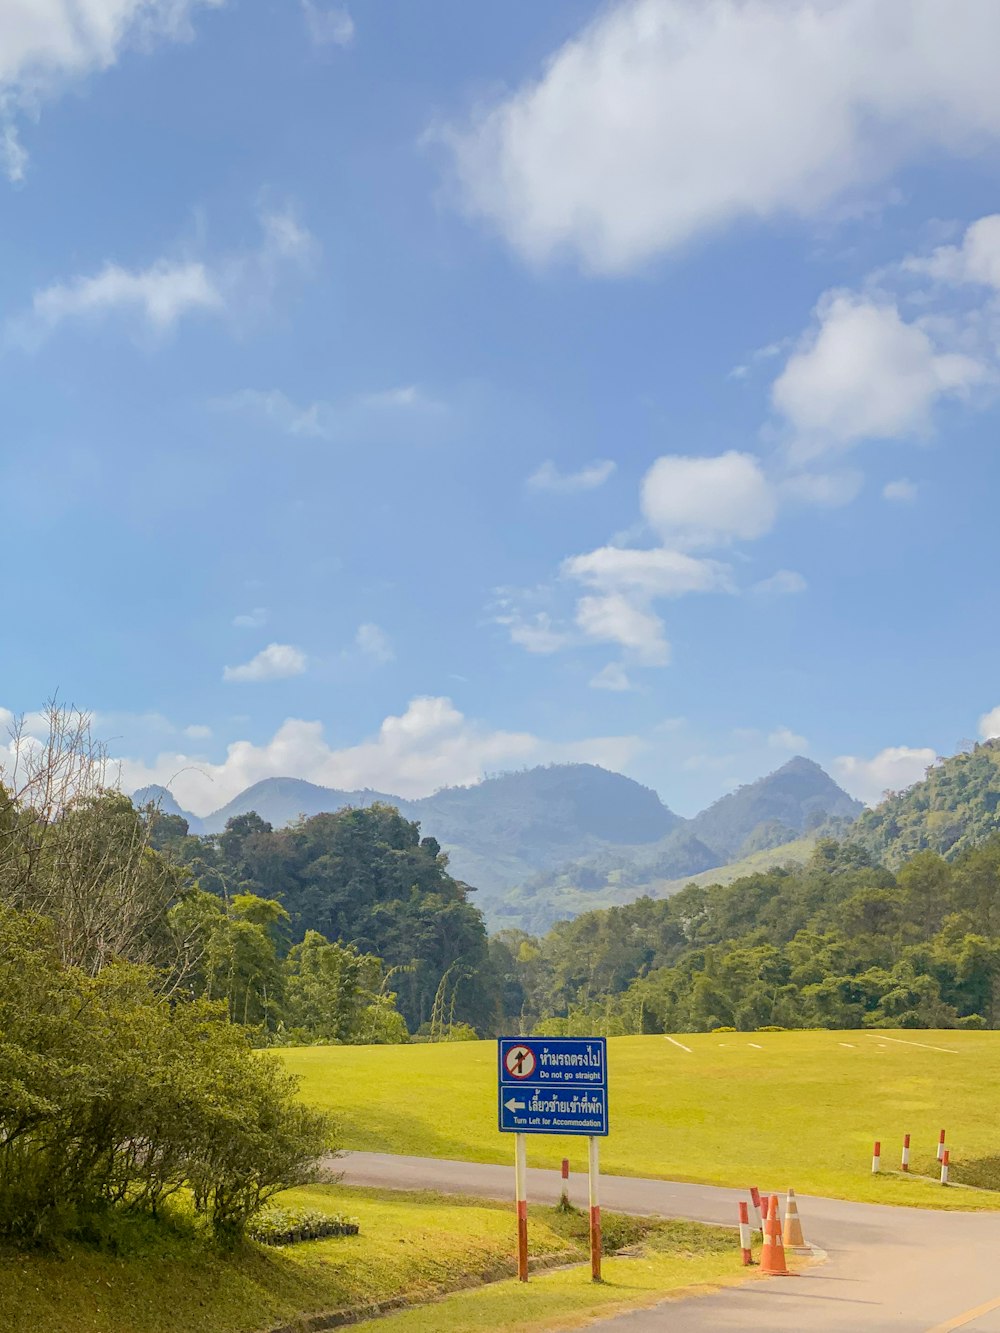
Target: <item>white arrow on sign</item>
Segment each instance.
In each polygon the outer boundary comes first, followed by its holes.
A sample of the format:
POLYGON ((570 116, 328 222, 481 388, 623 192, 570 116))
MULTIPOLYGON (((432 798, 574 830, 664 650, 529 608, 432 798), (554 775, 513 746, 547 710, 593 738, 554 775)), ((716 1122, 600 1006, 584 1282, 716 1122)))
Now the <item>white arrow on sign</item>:
POLYGON ((512 1112, 514 1111, 526 1109, 526 1104, 517 1101, 512 1098, 504 1104, 505 1108, 512 1112))

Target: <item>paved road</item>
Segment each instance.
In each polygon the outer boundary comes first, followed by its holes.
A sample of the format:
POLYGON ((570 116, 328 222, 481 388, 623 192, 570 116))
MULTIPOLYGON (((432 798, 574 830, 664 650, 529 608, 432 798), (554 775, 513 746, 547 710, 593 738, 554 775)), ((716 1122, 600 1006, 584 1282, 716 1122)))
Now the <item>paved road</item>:
MULTIPOLYGON (((941 1333, 958 1328, 973 1333, 1000 1333, 1000 1214, 947 1213, 851 1203, 799 1195, 799 1204, 807 1239, 827 1252, 828 1261, 792 1278, 760 1281, 692 1300, 673 1302, 587 1326, 613 1333, 728 1333, 751 1329, 827 1333, 941 1333)), ((409 1189, 427 1189, 505 1199, 512 1195, 512 1167, 370 1153, 348 1153, 331 1165, 350 1184, 409 1189)), ((734 1224, 740 1193, 714 1187, 626 1177, 601 1176, 602 1205, 611 1210, 687 1218, 711 1223, 734 1224)), ((563 1186, 558 1172, 532 1169, 527 1173, 530 1200, 555 1203, 563 1186)), ((570 1196, 578 1205, 586 1204, 586 1178, 579 1176, 570 1181, 570 1196)))

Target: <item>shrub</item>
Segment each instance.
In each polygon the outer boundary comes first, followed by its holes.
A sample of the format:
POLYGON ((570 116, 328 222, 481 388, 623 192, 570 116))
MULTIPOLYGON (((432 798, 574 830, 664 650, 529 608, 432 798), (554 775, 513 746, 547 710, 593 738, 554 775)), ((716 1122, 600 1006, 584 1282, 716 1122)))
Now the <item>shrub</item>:
POLYGON ((312 1179, 315 1159, 331 1144, 330 1122, 294 1100, 295 1081, 279 1065, 251 1051, 244 1031, 230 1023, 224 1004, 171 1000, 156 991, 157 976, 151 968, 114 962, 94 977, 60 962, 49 925, 0 905, 0 1233, 28 1243, 87 1233, 111 1207, 156 1215, 170 1196, 190 1188, 197 1211, 208 1219, 219 1238, 232 1243, 244 1233, 249 1219, 277 1190, 312 1179))
POLYGON ((258 1215, 249 1225, 248 1234, 251 1238, 268 1245, 276 1246, 336 1236, 353 1236, 359 1233, 360 1225, 357 1219, 334 1215, 291 1209, 267 1209, 258 1215))

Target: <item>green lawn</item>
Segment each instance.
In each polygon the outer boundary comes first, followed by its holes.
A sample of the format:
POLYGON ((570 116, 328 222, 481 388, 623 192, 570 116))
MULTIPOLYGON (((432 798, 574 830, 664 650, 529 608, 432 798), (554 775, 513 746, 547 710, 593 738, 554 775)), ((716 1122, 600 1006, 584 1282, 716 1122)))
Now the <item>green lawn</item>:
MULTIPOLYGON (((250 1246, 228 1258, 196 1238, 140 1228, 126 1258, 71 1245, 60 1255, 0 1253, 0 1328, 5 1333, 254 1333, 288 1324, 297 1329, 308 1316, 368 1310, 395 1300, 416 1306, 450 1292, 485 1293, 482 1305, 458 1303, 453 1324, 436 1315, 414 1328, 507 1327, 495 1317, 495 1298, 487 1293, 514 1286, 514 1219, 511 1205, 436 1195, 317 1186, 283 1195, 282 1204, 354 1215, 361 1223, 361 1235, 303 1243, 278 1249, 250 1246)), ((741 1267, 735 1235, 720 1227, 606 1215, 605 1239, 608 1250, 628 1247, 635 1259, 607 1261, 608 1287, 595 1288, 590 1281, 587 1216, 540 1207, 531 1209, 531 1311, 544 1316, 605 1306, 643 1304, 691 1283, 739 1281, 750 1274, 741 1267)))
MULTIPOLYGON (((129 1257, 117 1257, 75 1245, 59 1255, 21 1254, 0 1250, 0 1326, 4 1333, 227 1333, 255 1333, 309 1314, 362 1307, 399 1297, 419 1302, 460 1286, 503 1278, 512 1271, 512 1211, 496 1204, 435 1196, 317 1186, 284 1194, 282 1204, 358 1216, 361 1235, 310 1242, 276 1249, 254 1246, 228 1258, 196 1239, 152 1233, 138 1241, 129 1257)), ((552 1209, 538 1212, 531 1225, 533 1255, 552 1259, 577 1258, 584 1251, 568 1239, 552 1209)))
MULTIPOLYGON (((913 1161, 932 1160, 939 1128, 946 1127, 953 1160, 961 1165, 1000 1154, 1000 1033, 892 1030, 678 1035, 689 1054, 660 1035, 609 1040, 610 1134, 602 1147, 602 1170, 611 1173, 694 1180, 738 1187, 786 1188, 838 1197, 954 1208, 998 1207, 1000 1195, 978 1193, 885 1173, 874 1179, 869 1173, 873 1139, 882 1139, 884 1166, 895 1166, 904 1132, 912 1133, 913 1161)), ((393 1047, 290 1048, 279 1055, 302 1079, 303 1097, 337 1112, 344 1147, 495 1162, 511 1160, 512 1139, 496 1130, 496 1045, 485 1042, 393 1047)), ((529 1163, 552 1167, 567 1155, 575 1171, 585 1170, 585 1144, 579 1139, 541 1137, 529 1139, 529 1163)))
POLYGON ((358 1325, 369 1333, 469 1333, 485 1329, 503 1329, 505 1333, 532 1333, 536 1330, 573 1329, 596 1315, 610 1316, 620 1311, 654 1304, 669 1296, 698 1294, 759 1276, 759 1270, 742 1268, 734 1258, 732 1235, 719 1234, 716 1229, 676 1223, 666 1225, 660 1234, 653 1233, 629 1255, 604 1260, 601 1285, 591 1282, 589 1266, 560 1269, 532 1276, 526 1287, 512 1279, 452 1295, 441 1300, 358 1325))

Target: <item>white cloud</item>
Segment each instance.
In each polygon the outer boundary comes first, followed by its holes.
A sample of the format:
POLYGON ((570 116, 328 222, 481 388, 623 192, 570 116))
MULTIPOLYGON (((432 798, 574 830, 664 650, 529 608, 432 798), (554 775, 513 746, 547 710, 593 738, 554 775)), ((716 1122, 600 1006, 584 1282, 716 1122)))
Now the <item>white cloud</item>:
POLYGON ((937 760, 934 749, 897 746, 885 748, 870 759, 854 756, 841 756, 835 759, 832 766, 835 777, 848 792, 869 805, 878 805, 886 792, 902 790, 924 778, 926 769, 937 760))
POLYGON ((926 432, 934 405, 943 397, 961 395, 986 378, 988 371, 978 360, 959 352, 938 351, 925 328, 903 321, 895 304, 840 291, 825 297, 817 311, 817 324, 802 341, 773 385, 772 401, 793 434, 792 453, 801 460, 816 457, 831 449, 847 447, 863 439, 886 439, 926 432))
POLYGON ((1000 737, 1000 706, 997 706, 980 717, 978 725, 979 735, 982 740, 988 740, 1000 737))
POLYGON ((599 590, 635 593, 648 597, 677 597, 694 592, 731 591, 730 567, 718 561, 693 557, 685 553, 662 548, 640 549, 606 546, 585 554, 566 558, 561 567, 562 574, 599 590))
POLYGON ((445 129, 464 206, 493 225, 520 254, 536 263, 567 253, 601 274, 619 272, 733 223, 817 217, 856 203, 905 164, 934 150, 964 154, 980 150, 1000 133, 1000 91, 993 58, 1000 45, 1000 6, 988 1, 963 5, 959 22, 953 0, 713 0, 630 0, 608 8, 553 54, 538 77, 477 114, 466 127, 445 129))
POLYGON ((184 728, 184 735, 191 739, 198 740, 203 740, 210 739, 213 734, 212 728, 206 725, 198 724, 193 724, 184 728))
POLYGON ((593 688, 616 692, 624 692, 632 690, 634 686, 622 664, 618 663, 609 663, 593 676, 588 683, 593 688))
POLYGON ((970 283, 988 286, 1000 292, 1000 213, 979 218, 966 229, 961 245, 939 247, 928 257, 911 257, 904 261, 903 266, 906 271, 928 275, 940 281, 951 284, 970 283))
POLYGON ((572 641, 572 636, 555 625, 550 614, 542 611, 526 615, 515 609, 495 616, 495 622, 507 626, 511 641, 533 654, 550 655, 568 646, 572 641))
POLYGON ((769 748, 798 753, 802 753, 809 748, 807 739, 801 735, 784 726, 779 726, 770 733, 767 738, 769 748))
POLYGON ((467 719, 448 698, 420 697, 412 700, 402 715, 386 717, 375 736, 357 745, 336 749, 329 747, 320 722, 288 719, 264 746, 241 740, 229 745, 222 763, 192 762, 191 756, 178 753, 162 754, 151 764, 129 758, 120 762, 120 784, 128 791, 153 783, 169 785, 180 805, 201 815, 217 809, 254 782, 275 775, 293 776, 338 789, 356 790, 368 787, 409 798, 426 795, 442 786, 477 783, 486 771, 552 762, 592 762, 620 771, 642 746, 635 736, 597 737, 569 743, 547 741, 530 733, 495 730, 467 719))
POLYGON ((260 214, 262 241, 256 249, 225 255, 213 262, 191 259, 159 259, 144 269, 131 270, 109 261, 95 274, 56 282, 34 294, 30 311, 8 323, 8 337, 28 349, 35 346, 60 325, 74 321, 95 322, 117 314, 129 318, 157 333, 167 333, 185 316, 195 312, 226 313, 243 318, 268 305, 287 266, 307 264, 314 251, 313 239, 289 211, 270 211, 260 214))
POLYGON ((664 666, 670 662, 670 646, 666 639, 663 621, 648 608, 637 604, 624 595, 615 593, 599 596, 588 596, 580 599, 576 608, 576 623, 587 637, 598 641, 616 643, 629 650, 640 664, 650 666, 664 666))
POLYGON ((917 486, 907 479, 903 478, 886 483, 882 491, 883 497, 887 500, 898 503, 909 503, 915 501, 917 494, 917 486))
POLYGON ((267 607, 256 607, 251 612, 236 615, 232 622, 234 627, 245 628, 261 628, 266 622, 268 615, 267 607))
POLYGON ((529 490, 569 494, 597 489, 609 479, 616 469, 616 463, 611 460, 601 460, 595 461, 574 472, 562 473, 551 460, 546 460, 527 478, 526 485, 529 490))
MULTIPOLYGON (((219 6, 224 0, 20 0, 4 0, 0 8, 0 107, 9 115, 20 105, 34 110, 44 97, 56 95, 67 82, 113 67, 128 46, 149 46, 157 37, 175 41, 191 36, 191 18, 198 9, 219 6)), ((3 131, 2 155, 11 180, 22 179, 27 158, 10 121, 3 131)))
POLYGON ((360 395, 337 402, 318 400, 304 406, 297 404, 281 391, 245 389, 213 401, 212 406, 220 410, 242 413, 258 418, 281 433, 297 437, 337 441, 355 437, 360 431, 370 431, 373 427, 439 420, 448 410, 445 404, 428 395, 413 384, 360 395))
POLYGON ((307 662, 305 655, 295 646, 271 643, 248 662, 234 667, 225 666, 222 679, 227 682, 261 682, 288 678, 305 673, 307 662))
POLYGON ((668 545, 692 548, 727 543, 735 539, 754 539, 769 531, 776 517, 776 501, 773 488, 765 477, 757 459, 748 454, 730 451, 714 457, 662 456, 652 465, 642 483, 641 502, 644 516, 668 545))
POLYGON ((392 643, 388 635, 377 625, 373 623, 364 623, 359 627, 355 636, 355 646, 364 655, 377 662, 386 663, 393 660, 395 654, 392 643))
POLYGON ((317 46, 330 45, 345 47, 352 43, 355 33, 355 26, 352 18, 346 7, 340 6, 323 7, 313 0, 302 0, 303 13, 307 32, 312 43, 317 46))
POLYGON ((752 586, 752 592, 759 596, 770 597, 792 595, 804 592, 808 586, 804 577, 796 571, 781 569, 769 577, 759 581, 752 586))
POLYGON ((31 308, 36 325, 39 329, 51 329, 68 319, 97 317, 115 310, 140 314, 156 331, 169 330, 181 316, 198 309, 213 310, 223 306, 223 297, 202 263, 172 263, 161 260, 145 270, 132 272, 110 263, 94 276, 76 278, 66 283, 57 283, 35 294, 31 308))

